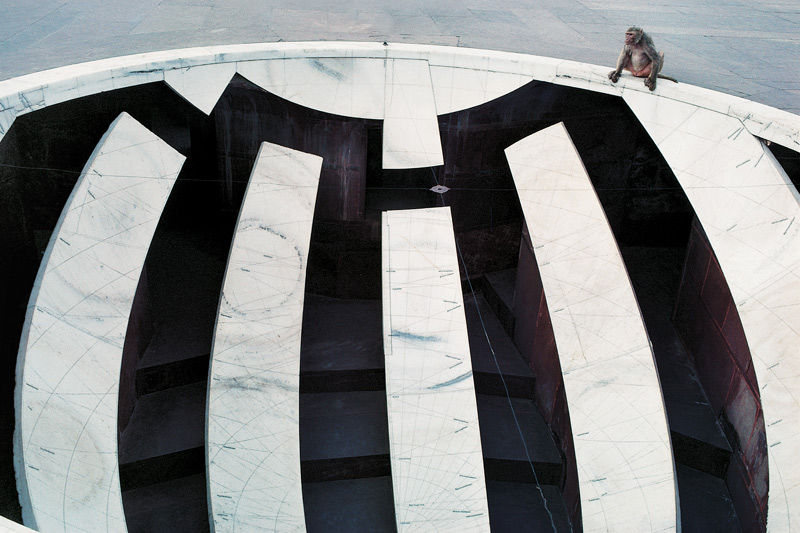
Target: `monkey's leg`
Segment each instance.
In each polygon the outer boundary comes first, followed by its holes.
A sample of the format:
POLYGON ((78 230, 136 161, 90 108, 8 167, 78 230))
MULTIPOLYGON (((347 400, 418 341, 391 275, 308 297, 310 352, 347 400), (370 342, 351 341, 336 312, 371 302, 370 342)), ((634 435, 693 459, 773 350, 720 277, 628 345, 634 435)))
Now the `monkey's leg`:
POLYGON ((679 83, 677 79, 673 77, 661 74, 661 70, 663 69, 664 61, 664 53, 659 51, 660 63, 658 77, 658 78, 665 79, 671 81, 675 83, 679 83))
POLYGON ((658 65, 653 65, 654 62, 650 64, 650 72, 647 78, 644 83, 646 87, 648 87, 651 92, 656 88, 657 78, 661 77, 660 72, 662 70, 664 62, 664 52, 658 52, 658 65))

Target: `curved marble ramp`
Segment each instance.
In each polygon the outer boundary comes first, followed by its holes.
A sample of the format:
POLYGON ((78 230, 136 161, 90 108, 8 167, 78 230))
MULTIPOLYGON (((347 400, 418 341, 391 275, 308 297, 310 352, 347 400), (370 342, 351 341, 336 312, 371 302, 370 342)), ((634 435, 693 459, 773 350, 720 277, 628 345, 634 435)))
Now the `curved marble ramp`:
POLYGON ((212 531, 305 531, 300 468, 299 430, 299 380, 301 332, 307 261, 314 210, 322 158, 265 142, 261 145, 243 202, 228 261, 212 348, 207 413, 207 441, 208 491, 212 531))
POLYGON ((478 417, 463 299, 450 208, 446 207, 383 212, 382 244, 384 343, 391 466, 398 531, 435 529, 439 531, 490 531, 478 417))
POLYGON ((725 115, 668 99, 647 99, 638 94, 625 92, 624 98, 648 132, 672 168, 701 222, 723 271, 738 311, 750 350, 759 387, 767 437, 769 472, 769 496, 767 526, 768 531, 790 531, 800 528, 800 470, 796 462, 800 452, 800 299, 800 195, 767 148, 745 130, 741 121, 725 115))
POLYGON ((575 442, 584 531, 663 531, 676 529, 676 492, 671 447, 665 412, 651 347, 627 273, 602 207, 581 161, 563 124, 557 124, 523 139, 506 150, 542 278, 559 355, 575 442))
POLYGON ((185 158, 124 112, 115 120, 94 151, 65 206, 46 251, 30 299, 17 362, 15 460, 18 487, 25 524, 41 531, 85 530, 89 527, 105 531, 126 531, 118 475, 117 440, 118 391, 123 344, 136 287, 153 234, 166 201, 185 158))

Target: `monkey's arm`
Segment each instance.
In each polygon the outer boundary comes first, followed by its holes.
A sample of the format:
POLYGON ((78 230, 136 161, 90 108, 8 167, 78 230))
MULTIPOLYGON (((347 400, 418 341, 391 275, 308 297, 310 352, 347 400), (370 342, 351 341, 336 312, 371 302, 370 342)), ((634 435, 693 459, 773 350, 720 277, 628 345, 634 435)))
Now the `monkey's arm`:
POLYGON ((615 70, 612 70, 608 75, 609 79, 614 83, 617 82, 626 63, 627 62, 629 53, 630 53, 627 45, 624 45, 617 61, 615 70))

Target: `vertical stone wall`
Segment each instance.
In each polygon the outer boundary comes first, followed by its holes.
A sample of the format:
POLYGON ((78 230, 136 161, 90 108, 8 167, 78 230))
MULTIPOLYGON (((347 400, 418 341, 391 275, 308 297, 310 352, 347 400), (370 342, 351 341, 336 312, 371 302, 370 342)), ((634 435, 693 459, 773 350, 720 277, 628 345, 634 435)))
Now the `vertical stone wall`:
POLYGON ((674 314, 675 326, 694 364, 701 382, 734 451, 726 475, 726 483, 738 513, 743 531, 765 531, 768 487, 768 455, 763 414, 758 386, 749 349, 737 310, 723 273, 700 223, 695 218, 692 227, 684 270, 674 314))
POLYGON ((241 78, 235 78, 215 108, 214 117, 216 121, 218 161, 220 176, 225 181, 227 198, 242 196, 260 144, 265 141, 324 157, 315 216, 322 219, 341 221, 357 221, 363 219, 367 163, 367 121, 331 115, 302 107, 265 92, 241 78))
POLYGON ((232 209, 240 204, 260 144, 265 141, 322 157, 323 161, 314 215, 314 224, 307 276, 307 290, 313 293, 340 298, 380 298, 380 234, 377 222, 365 219, 367 168, 368 128, 376 127, 377 121, 340 117, 302 107, 268 93, 241 78, 235 77, 213 111, 216 133, 216 156, 223 196, 232 209))
POLYGON ((581 508, 573 438, 560 363, 542 283, 532 245, 525 227, 520 248, 513 312, 515 324, 513 340, 535 377, 535 402, 551 431, 564 463, 564 476, 561 487, 566 508, 574 531, 581 531, 581 508))
POLYGON ((146 264, 142 270, 133 303, 126 332, 122 358, 118 403, 118 436, 123 433, 129 422, 138 398, 136 386, 136 373, 139 363, 153 336, 155 330, 152 313, 150 294, 146 264))

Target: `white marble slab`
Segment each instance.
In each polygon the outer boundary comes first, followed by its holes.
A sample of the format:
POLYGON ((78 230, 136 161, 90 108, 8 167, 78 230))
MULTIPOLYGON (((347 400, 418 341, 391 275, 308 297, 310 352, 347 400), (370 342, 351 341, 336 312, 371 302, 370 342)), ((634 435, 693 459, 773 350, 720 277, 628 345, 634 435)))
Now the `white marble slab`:
POLYGON ((430 63, 430 73, 434 94, 437 113, 441 115, 477 106, 503 96, 525 85, 535 78, 530 74, 514 71, 509 72, 490 70, 489 66, 491 62, 488 58, 483 58, 482 64, 473 68, 434 65, 430 63))
MULTIPOLYGON (((383 88, 386 80, 385 72, 392 60, 427 61, 430 66, 437 113, 442 114, 483 103, 517 88, 528 80, 537 80, 614 95, 630 90, 684 102, 739 117, 753 134, 794 149, 800 149, 800 117, 789 113, 728 95, 682 83, 676 84, 662 80, 654 94, 650 93, 639 79, 624 75, 616 85, 606 79, 609 67, 523 54, 428 45, 339 42, 280 42, 202 47, 131 55, 57 68, 0 82, 0 140, 18 115, 78 97, 165 79, 166 73, 211 65, 236 64, 239 73, 268 90, 301 105, 346 116, 384 119, 383 88)), ((183 87, 184 94, 190 94, 192 87, 183 87)))
POLYGON ((800 251, 800 196, 782 169, 762 143, 748 132, 741 121, 722 114, 675 101, 656 100, 626 93, 625 98, 672 168, 704 228, 730 288, 747 338, 761 394, 768 445, 769 478, 768 531, 791 531, 800 525, 800 470, 795 462, 800 454, 800 251))
POLYGON ((594 188, 563 124, 558 124, 534 134, 505 149, 536 256, 547 301, 560 360, 575 443, 584 531, 663 531, 676 529, 676 500, 674 472, 669 433, 652 351, 626 269, 594 188))
POLYGON ((730 105, 726 113, 741 120, 744 125, 752 135, 781 144, 795 151, 800 152, 800 116, 795 115, 761 104, 744 100, 736 100, 730 105))
MULTIPOLYGON (((0 142, 13 123, 16 117, 16 114, 13 109, 5 109, 0 111, 0 142)), ((4 105, 0 101, 0 106, 4 105)))
POLYGON ((244 199, 228 261, 212 347, 207 416, 208 495, 213 528, 217 531, 305 531, 300 468, 299 428, 299 383, 301 335, 307 259, 322 158, 265 142, 261 145, 244 199))
POLYGON ((390 449, 396 517, 399 531, 435 530, 440 531, 490 531, 479 426, 461 284, 450 209, 446 207, 383 212, 382 244, 384 340, 390 449))
POLYGON ((299 105, 342 116, 372 119, 384 119, 385 59, 379 58, 333 57, 294 58, 239 62, 236 68, 241 75, 266 90, 299 105))
POLYGON ((386 75, 382 162, 385 169, 416 168, 443 165, 443 156, 436 109, 428 61, 397 59, 387 60, 386 75))
POLYGON ((0 532, 7 533, 34 533, 34 530, 6 518, 0 516, 0 532))
POLYGON ((118 391, 123 344, 136 288, 153 233, 184 158, 124 112, 115 120, 94 151, 65 206, 46 251, 30 298, 17 362, 15 456, 18 488, 26 525, 44 532, 91 528, 106 531, 126 531, 118 475, 117 446, 118 391))
POLYGON ((235 73, 236 73, 236 63, 221 63, 173 69, 164 71, 164 82, 181 96, 204 113, 209 115, 235 73))

